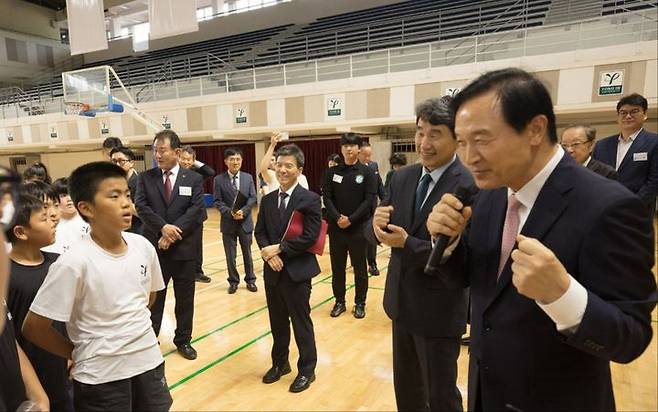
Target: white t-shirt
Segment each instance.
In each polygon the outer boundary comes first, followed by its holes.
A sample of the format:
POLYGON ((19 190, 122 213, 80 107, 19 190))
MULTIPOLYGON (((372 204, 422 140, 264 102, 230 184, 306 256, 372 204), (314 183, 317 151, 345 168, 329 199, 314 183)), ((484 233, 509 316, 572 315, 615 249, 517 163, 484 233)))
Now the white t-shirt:
MULTIPOLYGON (((263 187, 264 191, 264 195, 279 189, 280 185, 276 176, 275 170, 268 169, 267 171, 270 182, 263 187)), ((309 188, 307 179, 303 173, 298 178, 298 184, 308 190, 309 188)))
POLYGON ((113 255, 96 244, 89 235, 75 244, 52 265, 30 308, 32 312, 48 318, 66 323, 68 335, 74 346, 72 357, 75 364, 72 372, 75 380, 87 384, 99 384, 129 378, 157 367, 163 360, 152 326, 148 306, 149 294, 165 287, 158 258, 154 247, 140 235, 123 232, 122 236, 127 245, 127 251, 121 255, 113 255))
POLYGON ((56 236, 55 243, 44 248, 41 249, 46 252, 61 254, 69 250, 72 245, 78 242, 89 233, 89 224, 82 219, 77 213, 72 219, 61 219, 56 229, 56 236))

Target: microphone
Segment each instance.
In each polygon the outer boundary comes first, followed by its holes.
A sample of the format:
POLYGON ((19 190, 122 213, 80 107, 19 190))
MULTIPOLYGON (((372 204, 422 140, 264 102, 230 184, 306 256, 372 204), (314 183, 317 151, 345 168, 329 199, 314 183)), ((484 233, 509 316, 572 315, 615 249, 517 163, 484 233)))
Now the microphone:
MULTIPOLYGON (((450 239, 447 235, 441 234, 437 238, 428 260, 426 264, 424 272, 428 275, 433 275, 437 271, 446 248, 448 246, 450 239)), ((462 204, 464 208, 471 205, 473 201, 473 195, 469 189, 465 187, 459 186, 454 193, 454 195, 462 204)))

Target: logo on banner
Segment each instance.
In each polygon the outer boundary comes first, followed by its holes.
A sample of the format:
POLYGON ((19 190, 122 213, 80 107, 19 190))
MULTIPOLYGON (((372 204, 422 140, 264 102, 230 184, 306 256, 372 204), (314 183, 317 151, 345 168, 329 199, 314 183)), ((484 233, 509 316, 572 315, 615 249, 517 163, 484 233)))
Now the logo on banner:
POLYGON ((622 94, 623 88, 624 70, 617 70, 613 71, 609 71, 601 72, 598 90, 598 95, 600 96, 617 95, 622 94))
POLYGON ((13 132, 7 132, 7 138, 8 142, 10 142, 14 141, 13 132))
POLYGON ((247 123, 247 113, 246 108, 236 108, 236 118, 235 120, 237 124, 242 124, 247 123))
POLYGON ((163 115, 162 118, 162 125, 164 129, 171 129, 171 123, 169 120, 167 115, 163 115))
POLYGON ((452 97, 456 96, 461 90, 460 88, 456 87, 448 87, 450 88, 446 88, 445 91, 444 95, 446 95, 452 97))
POLYGON ((343 105, 343 100, 339 97, 329 97, 327 100, 327 117, 338 117, 342 115, 343 105))
POLYGON ((58 138, 58 134, 56 128, 51 126, 49 134, 51 139, 56 139, 58 138))
POLYGON ((101 122, 100 131, 102 135, 109 134, 109 129, 108 125, 104 122, 101 122))

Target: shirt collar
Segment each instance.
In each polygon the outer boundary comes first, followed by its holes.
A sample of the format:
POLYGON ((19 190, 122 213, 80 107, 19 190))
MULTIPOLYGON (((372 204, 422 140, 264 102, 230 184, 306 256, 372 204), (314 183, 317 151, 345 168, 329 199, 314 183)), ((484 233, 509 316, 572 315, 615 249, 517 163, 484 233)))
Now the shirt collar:
POLYGON ((587 167, 590 162, 592 158, 590 155, 582 164, 583 166, 587 167))
POLYGON ((565 152, 561 146, 557 144, 557 150, 541 171, 538 173, 518 191, 515 193, 510 189, 508 187, 508 196, 514 193, 517 200, 525 207, 532 208, 540 192, 547 180, 563 157, 565 152))
POLYGON ((456 155, 453 155, 453 158, 448 162, 436 169, 430 172, 424 167, 422 169, 421 178, 427 174, 429 174, 433 182, 436 184, 443 174, 447 169, 456 159, 456 155))
MULTIPOLYGON (((632 134, 629 138, 629 139, 628 143, 632 143, 635 139, 641 132, 643 129, 644 128, 640 128, 639 130, 632 134)), ((618 142, 623 143, 627 143, 622 139, 622 135, 620 134, 618 137, 618 142)))
POLYGON ((239 179, 239 175, 240 171, 239 171, 234 175, 230 173, 232 172, 228 171, 227 172, 228 174, 231 179, 233 179, 236 175, 239 179))
MULTIPOLYGON (((178 163, 176 163, 176 165, 171 169, 170 170, 171 176, 177 176, 177 175, 179 171, 180 167, 178 163)), ((163 170, 163 172, 162 170, 163 176, 165 171, 163 170)))
MULTIPOLYGON (((286 191, 285 192, 288 196, 286 197, 290 198, 293 192, 299 184, 298 180, 293 186, 286 191)), ((279 196, 282 191, 281 192, 281 188, 279 188, 279 196)))

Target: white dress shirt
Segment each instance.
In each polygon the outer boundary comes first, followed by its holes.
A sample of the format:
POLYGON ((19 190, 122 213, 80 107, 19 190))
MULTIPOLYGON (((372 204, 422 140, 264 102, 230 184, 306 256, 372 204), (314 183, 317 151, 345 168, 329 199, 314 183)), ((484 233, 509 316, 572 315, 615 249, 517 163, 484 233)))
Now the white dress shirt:
POLYGON ((288 196, 284 199, 286 200, 282 200, 280 194, 282 192, 280 187, 278 190, 278 206, 280 209, 281 205, 281 201, 285 201, 285 205, 286 209, 291 197, 293 192, 300 182, 298 180, 293 186, 286 191, 285 192, 288 196))
MULTIPOLYGON (((171 169, 170 170, 170 174, 169 178, 173 189, 180 169, 179 163, 175 163, 177 164, 171 169)), ((162 179, 164 184, 166 181, 166 176, 164 172, 166 171, 162 170, 162 179)))
POLYGON ((628 142, 622 139, 621 135, 619 135, 618 140, 617 151, 616 164, 615 169, 618 170, 623 160, 635 139, 643 129, 641 128, 636 132, 629 137, 628 142))
POLYGON ((421 177, 418 182, 416 190, 417 190, 423 177, 427 174, 429 174, 431 178, 425 197, 421 205, 424 205, 424 203, 431 193, 436 184, 443 174, 447 169, 451 165, 452 165, 456 158, 456 155, 453 155, 453 157, 450 161, 436 169, 430 172, 424 166, 422 169, 421 177))
POLYGON ((232 187, 235 187, 239 190, 240 186, 240 175, 239 171, 234 175, 227 171, 229 177, 229 181, 232 187), (234 185, 234 176, 236 176, 235 181, 235 186, 234 185))
MULTIPOLYGON (((569 274, 570 282, 568 289, 562 296, 552 303, 545 305, 536 302, 539 307, 555 322, 557 330, 561 332, 574 333, 581 322, 584 315, 588 300, 587 290, 581 285, 569 274)), ((519 233, 525 223, 540 192, 549 177, 553 172, 564 155, 564 150, 558 145, 555 153, 542 170, 519 190, 515 193, 510 189, 508 189, 508 195, 514 193, 516 198, 522 205, 519 209, 519 233)))

